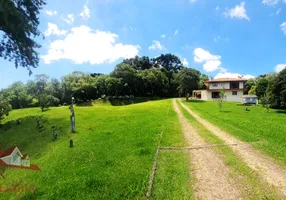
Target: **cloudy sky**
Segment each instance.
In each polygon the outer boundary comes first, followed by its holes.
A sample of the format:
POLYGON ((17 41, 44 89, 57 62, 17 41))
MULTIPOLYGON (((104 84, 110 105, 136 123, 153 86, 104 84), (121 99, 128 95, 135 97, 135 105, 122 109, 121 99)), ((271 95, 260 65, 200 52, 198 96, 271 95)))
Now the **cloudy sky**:
MULTIPOLYGON (((41 59, 39 67, 33 70, 34 74, 44 73, 52 77, 58 78, 76 70, 92 73, 108 73, 112 71, 115 65, 123 59, 137 55, 142 56, 156 57, 162 53, 172 53, 180 57, 185 66, 195 68, 208 75, 216 77, 236 77, 241 74, 247 77, 282 70, 286 65, 286 0, 258 0, 254 1, 222 0, 137 0, 56 0, 49 0, 40 15, 40 24, 39 28, 45 36, 44 41, 41 37, 36 40, 43 46, 39 50, 41 59)), ((0 58, 0 88, 4 88, 15 81, 32 79, 33 75, 29 77, 27 70, 20 68, 16 70, 13 64, 0 58)))

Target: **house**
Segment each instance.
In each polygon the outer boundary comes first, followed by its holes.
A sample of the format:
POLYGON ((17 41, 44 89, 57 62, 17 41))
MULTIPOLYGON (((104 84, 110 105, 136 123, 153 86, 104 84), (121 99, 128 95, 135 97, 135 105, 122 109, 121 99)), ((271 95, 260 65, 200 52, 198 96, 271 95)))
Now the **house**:
POLYGON ((27 153, 23 155, 17 146, 14 147, 7 150, 0 150, 0 166, 11 167, 22 168, 26 168, 34 170, 40 170, 38 166, 30 164, 30 158, 27 153))
POLYGON ((214 100, 218 98, 219 98, 219 94, 221 90, 224 90, 225 92, 224 100, 227 101, 237 102, 241 102, 242 100, 242 96, 246 93, 244 87, 244 85, 247 81, 247 79, 239 78, 219 78, 217 79, 209 79, 211 80, 205 82, 204 84, 205 84, 207 89, 205 90, 194 90, 192 95, 195 99, 206 100, 214 100))

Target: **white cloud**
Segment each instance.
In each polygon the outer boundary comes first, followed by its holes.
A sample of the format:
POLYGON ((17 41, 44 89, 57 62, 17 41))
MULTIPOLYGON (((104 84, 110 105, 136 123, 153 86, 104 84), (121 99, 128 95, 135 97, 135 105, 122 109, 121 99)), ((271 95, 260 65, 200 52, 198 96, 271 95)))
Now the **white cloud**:
POLYGON ((154 41, 153 39, 152 44, 153 45, 149 46, 149 50, 165 50, 165 48, 159 41, 155 40, 154 41))
POLYGON ((263 0, 262 3, 267 5, 271 5, 272 6, 278 3, 279 3, 280 0, 263 0))
POLYGON ((45 13, 50 16, 57 15, 57 11, 47 10, 46 9, 45 13))
POLYGON ((88 5, 84 5, 84 10, 79 14, 82 18, 86 19, 90 18, 90 12, 88 7, 86 6, 88 5))
POLYGON ((243 77, 245 79, 255 78, 254 76, 250 75, 244 75, 237 73, 233 73, 225 71, 221 72, 220 72, 214 77, 215 79, 220 78, 234 78, 243 77))
POLYGON ((190 3, 194 3, 198 0, 189 0, 190 3))
POLYGON ((203 66, 203 69, 207 72, 212 72, 220 68, 218 67, 221 65, 221 61, 219 60, 209 60, 208 62, 207 60, 203 66))
POLYGON ((227 11, 223 13, 225 16, 233 18, 243 19, 250 20, 246 13, 245 4, 243 1, 240 5, 237 5, 233 8, 229 10, 228 8, 227 11))
POLYGON ((73 14, 69 14, 66 16, 68 17, 63 19, 66 23, 71 24, 74 22, 74 18, 73 14))
POLYGON ((280 8, 276 11, 276 15, 279 15, 282 9, 280 8))
POLYGON ((211 72, 217 70, 221 64, 221 60, 220 62, 221 56, 217 55, 213 55, 206 50, 205 50, 201 48, 196 48, 194 51, 194 61, 198 63, 200 63, 204 62, 203 67, 203 69, 207 72, 211 72))
POLYGON ((176 31, 175 29, 174 36, 176 36, 179 32, 178 28, 176 31))
POLYGON ((194 61, 200 63, 206 61, 213 60, 217 60, 221 59, 221 56, 215 55, 210 54, 208 51, 201 48, 196 48, 194 51, 194 61))
POLYGON ((286 63, 284 64, 280 64, 276 65, 275 70, 278 74, 279 72, 286 68, 286 63))
POLYGON ((48 24, 48 28, 47 29, 44 33, 45 36, 56 35, 64 35, 68 32, 65 30, 60 30, 57 25, 49 22, 48 24))
POLYGON ((165 38, 166 36, 167 35, 163 34, 162 33, 161 38, 165 38))
POLYGON ((140 45, 125 45, 121 43, 115 43, 116 38, 118 38, 118 35, 108 32, 98 30, 94 31, 90 28, 86 26, 82 25, 83 26, 72 28, 70 33, 62 40, 56 40, 51 43, 49 47, 48 54, 41 56, 46 64, 49 64, 54 61, 62 59, 67 59, 72 61, 77 64, 81 64, 87 62, 91 64, 100 64, 106 62, 113 62, 120 58, 129 58, 133 57, 137 55, 140 48, 140 45))
POLYGON ((286 36, 286 22, 283 22, 280 26, 281 29, 284 33, 286 36))
POLYGON ((218 10, 220 9, 218 5, 216 8, 216 11, 220 11, 218 10))
POLYGON ((183 66, 187 67, 189 64, 186 58, 184 58, 182 62, 183 66))

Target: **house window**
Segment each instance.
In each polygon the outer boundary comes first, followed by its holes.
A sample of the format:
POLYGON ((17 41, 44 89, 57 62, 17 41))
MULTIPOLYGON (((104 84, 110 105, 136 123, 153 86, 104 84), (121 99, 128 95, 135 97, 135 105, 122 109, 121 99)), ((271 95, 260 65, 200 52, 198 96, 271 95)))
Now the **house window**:
POLYGON ((237 91, 232 91, 232 95, 237 95, 237 91))
POLYGON ((212 92, 212 98, 215 99, 219 98, 219 92, 212 92))
POLYGON ((238 89, 239 87, 239 82, 230 82, 230 89, 238 89))
POLYGON ((13 162, 15 162, 17 160, 18 156, 19 155, 15 154, 13 156, 13 162))
POLYGON ((217 83, 213 83, 212 85, 213 87, 217 87, 219 85, 217 83))

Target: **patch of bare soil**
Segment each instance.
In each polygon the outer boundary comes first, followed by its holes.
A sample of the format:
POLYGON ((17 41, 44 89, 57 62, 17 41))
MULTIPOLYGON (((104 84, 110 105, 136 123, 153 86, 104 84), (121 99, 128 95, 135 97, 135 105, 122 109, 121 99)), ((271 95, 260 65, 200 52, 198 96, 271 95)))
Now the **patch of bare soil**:
MULTIPOLYGON (((235 184, 235 180, 229 177, 229 170, 222 160, 212 149, 208 148, 204 148, 202 149, 190 150, 190 160, 191 170, 194 175, 196 179, 194 190, 195 198, 198 199, 210 200, 219 199, 223 200, 242 199, 240 192, 237 188, 235 184)), ((173 102, 174 108, 179 117, 185 139, 187 140, 189 146, 194 145, 208 145, 199 135, 195 128, 194 129, 187 120, 182 114, 174 100, 173 102)))
MULTIPOLYGON (((258 173, 260 177, 261 177, 269 183, 275 187, 276 187, 278 192, 282 195, 286 197, 286 169, 275 162, 271 157, 267 156, 255 149, 249 144, 242 144, 237 146, 230 146, 244 161, 250 168, 258 173)), ((198 121, 205 127, 221 139, 226 143, 242 143, 241 141, 230 135, 207 121, 203 119, 198 115, 192 111, 180 101, 181 105, 198 121)))

